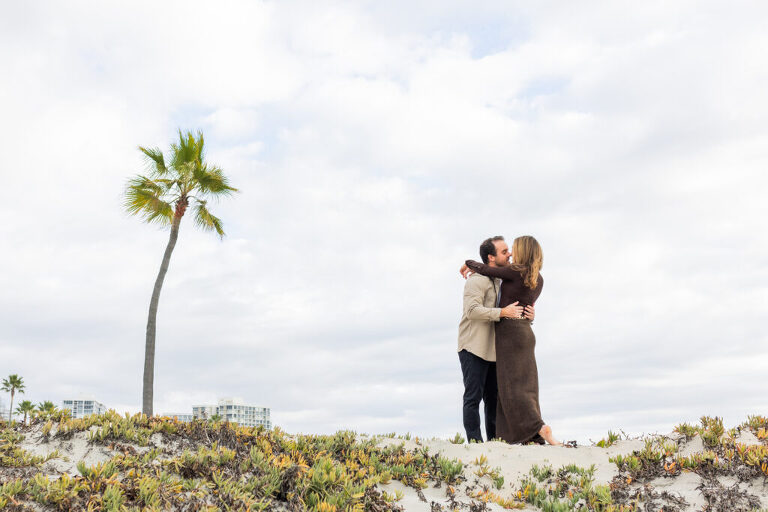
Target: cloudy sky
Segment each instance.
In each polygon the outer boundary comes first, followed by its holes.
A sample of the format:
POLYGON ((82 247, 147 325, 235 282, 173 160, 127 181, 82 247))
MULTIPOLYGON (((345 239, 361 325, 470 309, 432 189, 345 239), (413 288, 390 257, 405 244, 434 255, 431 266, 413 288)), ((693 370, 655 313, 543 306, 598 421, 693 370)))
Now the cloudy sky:
POLYGON ((140 410, 146 312, 168 234, 121 211, 121 192, 126 179, 144 169, 137 145, 168 147, 177 129, 202 129, 208 145, 207 159, 223 168, 241 193, 212 208, 226 222, 223 242, 185 219, 161 297, 157 334, 155 412, 177 412, 230 395, 272 408, 273 422, 289 432, 327 433, 342 429, 447 436, 461 430, 461 377, 455 348, 463 282, 457 270, 487 236, 533 234, 544 246, 546 287, 537 305, 536 335, 543 417, 563 439, 597 440, 611 429, 634 433, 670 430, 678 423, 718 414, 731 424, 768 411, 768 230, 768 114, 767 7, 764 2, 385 2, 37 2, 6 4, 0 24, 0 170, 4 187, 0 210, 0 375, 21 374, 33 402, 89 395, 123 412, 140 410))

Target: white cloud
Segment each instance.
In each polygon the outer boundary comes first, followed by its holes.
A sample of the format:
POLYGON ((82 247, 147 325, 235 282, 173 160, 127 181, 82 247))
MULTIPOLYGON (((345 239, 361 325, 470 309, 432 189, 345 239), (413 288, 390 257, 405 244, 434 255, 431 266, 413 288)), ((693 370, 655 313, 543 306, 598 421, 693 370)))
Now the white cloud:
POLYGON ((765 360, 766 248, 765 113, 764 6, 754 3, 703 10, 698 3, 559 6, 544 4, 470 6, 461 2, 409 5, 289 3, 145 4, 127 10, 87 2, 20 5, 0 22, 0 63, 14 79, 1 82, 0 167, 8 193, 0 208, 3 245, 0 304, 0 374, 20 373, 35 401, 86 391, 121 409, 140 402, 145 312, 167 234, 120 213, 120 191, 126 177, 143 169, 137 144, 166 147, 177 127, 205 129, 209 160, 222 166, 242 193, 213 207, 230 235, 223 242, 195 230, 186 218, 162 294, 159 314, 155 410, 178 413, 195 403, 233 395, 273 407, 273 420, 289 430, 312 432, 348 428, 445 436, 460 430, 460 372, 454 349, 462 283, 456 269, 487 235, 532 233, 544 244, 546 285, 536 321, 543 411, 565 438, 596 439, 612 427, 634 432, 664 429, 707 412, 738 420, 763 406, 760 365, 765 360))

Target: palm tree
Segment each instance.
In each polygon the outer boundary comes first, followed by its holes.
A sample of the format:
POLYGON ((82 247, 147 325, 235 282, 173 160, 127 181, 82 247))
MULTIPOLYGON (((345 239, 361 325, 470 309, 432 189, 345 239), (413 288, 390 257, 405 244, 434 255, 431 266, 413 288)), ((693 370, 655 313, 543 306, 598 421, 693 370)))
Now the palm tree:
POLYGON ((52 413, 56 411, 56 407, 54 403, 51 401, 45 401, 37 404, 37 410, 40 412, 45 412, 52 413))
POLYGON ((33 404, 30 400, 23 400, 19 405, 16 410, 17 414, 24 414, 23 423, 26 424, 27 414, 35 410, 35 406, 33 404))
POLYGON ((183 134, 180 129, 178 142, 171 144, 170 160, 167 164, 163 153, 157 148, 138 147, 145 157, 149 172, 149 176, 137 175, 129 180, 125 189, 124 207, 128 213, 141 216, 146 223, 157 223, 170 228, 170 235, 152 293, 146 330, 145 357, 143 384, 142 412, 150 417, 153 413, 153 388, 156 321, 160 292, 178 236, 180 223, 192 199, 195 224, 204 230, 214 231, 223 239, 224 233, 221 220, 208 211, 207 202, 209 197, 216 198, 229 195, 237 190, 229 185, 229 181, 220 168, 204 162, 204 141, 202 132, 198 131, 196 135, 189 131, 183 134))
POLYGON ((8 378, 3 380, 2 385, 2 391, 10 392, 11 396, 11 400, 9 410, 9 417, 8 422, 11 423, 14 396, 16 391, 20 393, 24 393, 25 387, 23 382, 23 378, 18 376, 17 374, 11 374, 8 378))

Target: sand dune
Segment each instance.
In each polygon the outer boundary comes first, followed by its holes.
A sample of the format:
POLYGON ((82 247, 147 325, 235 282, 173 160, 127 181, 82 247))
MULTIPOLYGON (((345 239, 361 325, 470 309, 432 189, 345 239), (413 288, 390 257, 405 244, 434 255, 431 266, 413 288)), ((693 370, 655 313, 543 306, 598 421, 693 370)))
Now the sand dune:
MULTIPOLYGON (((679 434, 673 433, 666 436, 649 436, 642 439, 620 440, 605 449, 597 446, 561 447, 533 445, 523 446, 494 442, 455 445, 446 440, 406 441, 388 439, 379 441, 385 445, 403 442, 408 449, 417 449, 425 446, 448 457, 460 460, 465 464, 464 475, 466 483, 460 486, 461 501, 472 501, 465 490, 468 485, 480 489, 484 486, 490 488, 494 494, 504 497, 513 495, 533 466, 550 466, 555 470, 571 464, 585 469, 594 466, 594 485, 609 485, 620 473, 615 463, 609 460, 617 455, 629 455, 643 450, 648 442, 672 442, 678 444, 678 455, 687 457, 707 451, 699 434, 688 440, 679 434), (500 468, 500 473, 504 478, 504 485, 496 490, 489 476, 478 477, 476 473, 480 466, 474 462, 484 455, 487 460, 486 466, 500 468)), ((648 484, 660 493, 667 492, 682 497, 688 504, 675 509, 683 511, 705 510, 707 502, 700 488, 706 481, 694 471, 683 471, 678 475, 635 481, 630 488, 639 489, 648 484)), ((399 489, 405 495, 401 503, 407 511, 430 511, 431 502, 436 502, 448 509, 444 490, 429 489, 424 491, 427 502, 422 501, 413 489, 408 488, 396 481, 382 488, 399 489)), ((725 488, 734 486, 756 496, 760 501, 758 508, 768 508, 768 476, 764 475, 741 482, 734 476, 721 475, 716 478, 725 488)), ((745 431, 736 439, 747 446, 763 444, 750 432, 745 431)), ((488 505, 489 510, 505 510, 489 500, 488 505)), ((524 510, 541 510, 527 503, 524 510)), ((739 505, 732 507, 722 510, 739 510, 739 505)), ((664 500, 659 500, 660 507, 664 505, 664 500)), ((663 510, 676 510, 668 506, 663 510)))
POLYGON ((6 510, 86 510, 88 506, 103 510, 312 510, 433 511, 458 509, 472 511, 513 509, 558 511, 563 510, 754 511, 768 508, 768 418, 756 417, 727 432, 718 418, 703 418, 700 426, 681 425, 673 434, 603 441, 606 446, 559 447, 532 445, 510 445, 497 441, 475 444, 444 440, 361 435, 345 431, 332 436, 308 436, 198 422, 189 425, 168 419, 110 414, 75 421, 64 416, 36 418, 31 425, 3 429, 0 441, 0 507, 6 510))

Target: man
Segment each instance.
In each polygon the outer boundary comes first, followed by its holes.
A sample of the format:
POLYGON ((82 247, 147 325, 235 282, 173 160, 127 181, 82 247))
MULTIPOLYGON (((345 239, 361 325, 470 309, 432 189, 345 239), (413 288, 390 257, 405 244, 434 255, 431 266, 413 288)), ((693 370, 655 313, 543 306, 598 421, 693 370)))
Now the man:
MULTIPOLYGON (((466 280, 463 298, 463 313, 459 326, 458 351, 463 377, 464 388, 463 401, 463 422, 468 441, 482 442, 479 409, 480 401, 484 402, 486 434, 488 440, 495 438, 497 394, 495 340, 495 323, 502 318, 517 318, 524 316, 532 321, 535 313, 533 307, 524 309, 516 302, 503 308, 497 308, 497 297, 501 280, 487 277, 477 274, 472 274, 466 280)), ((510 255, 508 246, 501 235, 485 240, 480 247, 480 255, 482 262, 490 266, 503 267, 508 265, 510 255)))

